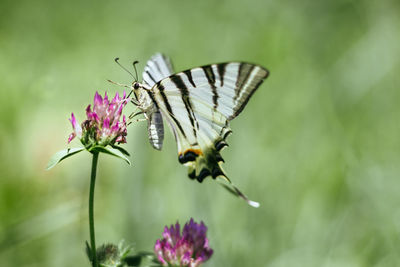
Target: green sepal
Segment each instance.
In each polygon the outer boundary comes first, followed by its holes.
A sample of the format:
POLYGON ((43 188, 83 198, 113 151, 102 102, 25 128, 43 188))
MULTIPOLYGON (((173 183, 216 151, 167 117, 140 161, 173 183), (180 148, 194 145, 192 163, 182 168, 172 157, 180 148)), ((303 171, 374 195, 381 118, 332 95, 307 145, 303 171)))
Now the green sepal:
POLYGON ((86 149, 83 147, 79 147, 81 148, 70 148, 62 150, 54 154, 49 161, 47 165, 46 170, 48 170, 52 168, 57 164, 63 160, 67 158, 84 150, 86 149))
POLYGON ((109 267, 116 267, 121 266, 121 263, 119 255, 119 251, 118 246, 110 243, 108 244, 104 244, 97 248, 96 253, 98 261, 100 266, 109 267))
POLYGON ((133 252, 133 247, 130 245, 125 245, 125 244, 124 240, 121 240, 118 245, 119 257, 122 259, 126 258, 129 254, 132 250, 133 252))
MULTIPOLYGON (((129 257, 128 254, 132 251, 132 247, 129 245, 125 245, 123 240, 118 245, 118 246, 111 243, 104 244, 97 248, 96 252, 98 261, 99 267, 126 267, 127 263, 125 262, 125 258, 129 257)), ((135 266, 140 266, 138 265, 132 265, 135 266)), ((140 260, 139 263, 140 265, 140 260)))
POLYGON ((100 152, 115 156, 124 160, 130 165, 131 165, 130 161, 129 160, 119 149, 110 147, 96 146, 92 146, 94 147, 88 148, 89 152, 100 152))

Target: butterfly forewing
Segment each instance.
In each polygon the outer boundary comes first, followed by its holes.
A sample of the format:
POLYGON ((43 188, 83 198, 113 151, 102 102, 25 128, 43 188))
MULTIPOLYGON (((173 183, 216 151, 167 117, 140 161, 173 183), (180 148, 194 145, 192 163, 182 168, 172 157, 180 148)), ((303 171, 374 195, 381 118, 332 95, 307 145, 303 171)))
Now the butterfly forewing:
POLYGON ((240 114, 251 96, 262 82, 268 75, 268 71, 257 65, 238 62, 231 62, 204 66, 184 71, 163 79, 155 84, 152 89, 153 98, 165 118, 171 127, 178 144, 179 162, 189 165, 189 177, 202 181, 206 176, 210 175, 214 178, 221 175, 225 175, 220 166, 223 160, 219 152, 226 144, 225 140, 230 131, 228 122, 240 114))
POLYGON ((151 58, 147 63, 142 74, 144 83, 145 83, 151 87, 156 83, 161 80, 173 74, 173 67, 169 58, 162 54, 158 53, 151 57, 151 58))
MULTIPOLYGON (((161 80, 173 74, 173 68, 169 58, 162 54, 157 53, 148 61, 144 69, 143 75, 143 82, 151 87, 161 80)), ((156 149, 161 150, 163 143, 164 134, 164 130, 162 116, 160 112, 155 105, 146 112, 148 120, 148 132, 149 140, 152 146, 156 149)))

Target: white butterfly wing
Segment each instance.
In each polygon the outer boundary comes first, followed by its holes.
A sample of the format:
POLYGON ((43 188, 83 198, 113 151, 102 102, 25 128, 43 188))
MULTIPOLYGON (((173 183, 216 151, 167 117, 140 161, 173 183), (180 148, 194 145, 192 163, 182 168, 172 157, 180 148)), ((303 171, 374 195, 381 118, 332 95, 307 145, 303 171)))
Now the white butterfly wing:
POLYGON ((223 160, 219 152, 226 144, 225 140, 231 131, 228 125, 229 121, 236 117, 243 109, 251 96, 270 72, 260 66, 248 63, 232 62, 226 63, 209 65, 181 72, 157 82, 148 93, 171 127, 177 141, 179 161, 189 167, 189 177, 201 181, 210 174, 213 178, 220 176, 226 176, 220 165, 223 160))
MULTIPOLYGON (((173 68, 170 59, 161 53, 158 53, 153 56, 150 59, 146 64, 143 74, 143 82, 152 87, 159 81, 173 74, 173 68)), ((155 149, 160 150, 162 149, 164 134, 163 120, 160 111, 154 107, 145 112, 148 119, 148 134, 150 143, 155 149)))
POLYGON ((147 62, 142 75, 143 79, 144 82, 151 87, 153 87, 155 83, 173 74, 173 67, 171 62, 169 58, 161 53, 156 53, 158 54, 153 55, 147 62))

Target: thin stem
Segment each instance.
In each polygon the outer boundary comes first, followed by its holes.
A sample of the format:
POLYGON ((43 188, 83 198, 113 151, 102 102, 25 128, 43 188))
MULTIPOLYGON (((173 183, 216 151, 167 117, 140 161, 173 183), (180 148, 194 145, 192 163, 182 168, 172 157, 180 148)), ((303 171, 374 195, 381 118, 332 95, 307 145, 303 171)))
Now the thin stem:
POLYGON ((91 179, 90 183, 89 204, 89 221, 90 235, 90 239, 92 254, 92 266, 94 267, 98 267, 96 251, 95 237, 94 220, 94 193, 96 177, 97 164, 98 160, 99 153, 94 151, 93 156, 92 162, 91 179))

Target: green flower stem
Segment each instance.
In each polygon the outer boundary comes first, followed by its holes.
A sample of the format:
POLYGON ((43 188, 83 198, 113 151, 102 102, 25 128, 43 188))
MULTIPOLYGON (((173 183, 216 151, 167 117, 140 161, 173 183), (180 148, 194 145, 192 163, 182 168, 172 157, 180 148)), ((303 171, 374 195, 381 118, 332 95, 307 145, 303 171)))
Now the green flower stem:
POLYGON ((90 187, 89 202, 89 219, 90 237, 90 241, 92 252, 92 266, 94 267, 98 267, 97 257, 96 252, 95 235, 94 222, 94 193, 96 177, 97 164, 98 160, 99 152, 93 152, 92 166, 91 175, 90 187))

